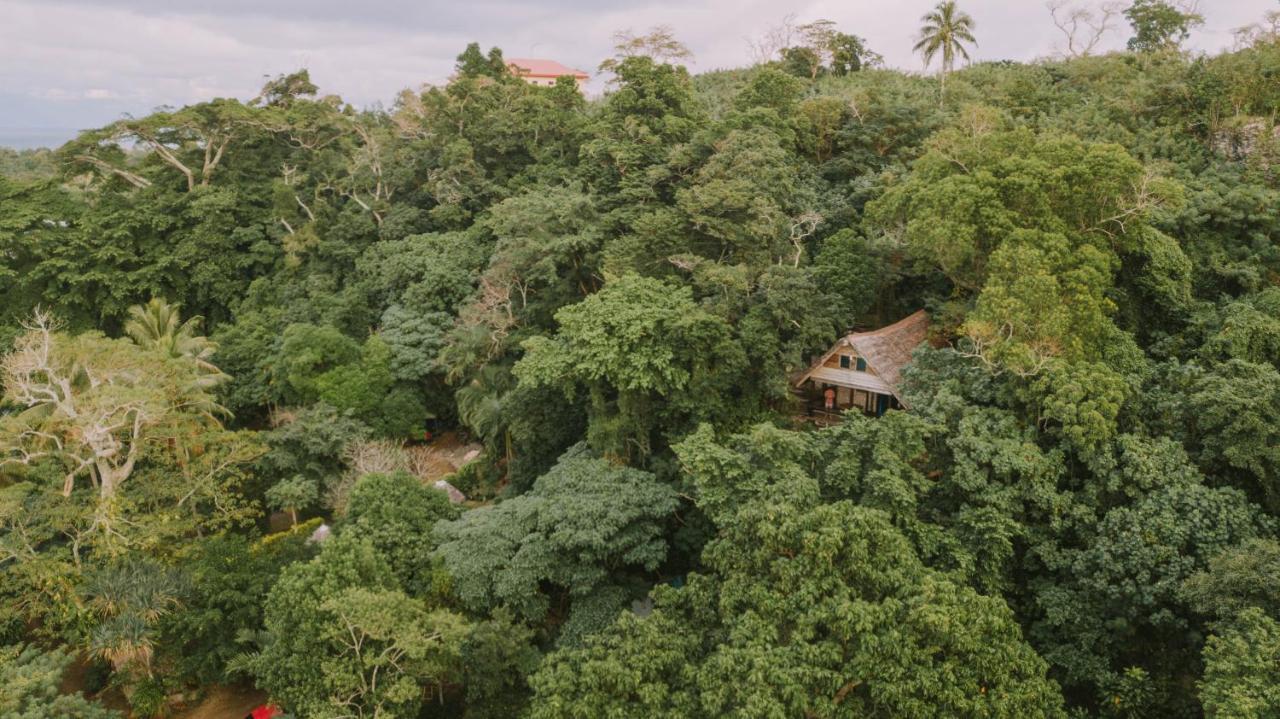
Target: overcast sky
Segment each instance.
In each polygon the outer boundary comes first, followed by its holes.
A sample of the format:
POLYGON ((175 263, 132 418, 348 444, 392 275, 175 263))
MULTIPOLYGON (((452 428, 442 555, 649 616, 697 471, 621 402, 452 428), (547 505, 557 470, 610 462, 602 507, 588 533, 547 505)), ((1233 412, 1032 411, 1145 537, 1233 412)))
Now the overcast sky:
MULTIPOLYGON (((548 57, 591 72, 610 52, 612 32, 621 28, 643 29, 659 23, 669 24, 694 53, 694 72, 748 63, 748 42, 791 13, 800 21, 824 18, 836 21, 841 30, 862 36, 892 66, 919 71, 921 62, 909 50, 920 18, 937 0, 816 0, 790 3, 766 0, 652 0, 643 3, 591 0, 202 0, 0 0, 0 144, 39 134, 65 139, 73 129, 103 125, 124 113, 143 114, 160 105, 179 105, 220 96, 252 97, 264 78, 306 66, 321 89, 361 106, 391 101, 399 89, 444 81, 456 56, 470 40, 501 47, 508 57, 548 57)), ((1031 59, 1054 53, 1059 39, 1041 0, 960 0, 960 5, 976 19, 977 59, 1031 59)), ((1260 19, 1267 10, 1280 8, 1276 0, 1210 0, 1202 3, 1206 24, 1193 35, 1191 46, 1212 52, 1230 46, 1233 29, 1260 19)), ((1123 45, 1127 26, 1109 37, 1111 47, 1123 45)))

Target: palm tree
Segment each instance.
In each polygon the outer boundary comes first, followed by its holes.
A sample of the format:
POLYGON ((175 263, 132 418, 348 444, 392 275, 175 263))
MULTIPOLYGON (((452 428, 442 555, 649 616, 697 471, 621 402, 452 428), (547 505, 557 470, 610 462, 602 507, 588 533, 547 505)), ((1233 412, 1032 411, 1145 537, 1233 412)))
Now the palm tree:
POLYGON ((149 560, 132 559, 106 566, 88 574, 82 590, 87 606, 100 621, 88 636, 90 653, 110 662, 116 671, 133 671, 149 677, 153 676, 152 664, 157 626, 162 619, 180 604, 180 598, 187 590, 186 578, 179 571, 149 560))
POLYGON ((459 417, 462 423, 474 431, 487 446, 492 446, 499 440, 503 442, 505 457, 509 462, 512 456, 512 441, 509 422, 506 413, 506 396, 514 387, 514 379, 508 367, 490 364, 482 367, 467 384, 459 388, 455 394, 459 417))
POLYGON ((137 345, 189 366, 191 373, 183 388, 182 406, 212 420, 221 417, 231 417, 231 412, 216 401, 209 390, 231 378, 211 362, 218 345, 199 333, 203 318, 196 315, 182 322, 180 315, 180 306, 153 297, 147 304, 129 307, 124 333, 137 345))
POLYGON ((972 33, 976 23, 969 14, 957 9, 955 0, 945 0, 937 5, 934 10, 923 16, 920 37, 913 49, 922 53, 926 68, 940 51, 942 56, 940 71, 940 95, 945 95, 945 81, 947 73, 953 69, 957 55, 968 61, 969 55, 963 43, 977 44, 972 33))
POLYGON ((196 315, 182 322, 180 315, 180 305, 171 304, 160 298, 152 298, 147 304, 131 306, 128 311, 129 317, 124 326, 125 333, 138 345, 145 348, 157 350, 169 357, 193 362, 197 369, 196 387, 206 390, 229 378, 210 361, 218 345, 199 333, 203 318, 196 315))

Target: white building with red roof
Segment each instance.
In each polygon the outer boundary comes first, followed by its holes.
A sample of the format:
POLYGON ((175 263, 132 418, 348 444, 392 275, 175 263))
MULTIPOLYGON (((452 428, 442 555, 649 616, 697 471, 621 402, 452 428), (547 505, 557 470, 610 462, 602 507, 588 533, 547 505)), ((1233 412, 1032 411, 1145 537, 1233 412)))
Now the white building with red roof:
POLYGON ((589 77, 587 72, 566 66, 554 60, 530 58, 508 58, 507 65, 513 73, 528 83, 541 86, 553 86, 559 77, 566 76, 573 77, 580 91, 589 77))

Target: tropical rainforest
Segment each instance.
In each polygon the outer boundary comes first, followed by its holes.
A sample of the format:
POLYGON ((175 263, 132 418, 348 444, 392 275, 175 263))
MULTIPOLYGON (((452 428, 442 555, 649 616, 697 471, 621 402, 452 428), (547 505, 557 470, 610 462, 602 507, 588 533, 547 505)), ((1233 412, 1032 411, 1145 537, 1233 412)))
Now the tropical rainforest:
POLYGON ((118 120, 51 150, 0 155, 0 718, 162 717, 214 686, 254 687, 290 717, 345 718, 1280 717, 1280 13, 1240 33, 1236 49, 1206 56, 1181 47, 1198 18, 1162 0, 1136 0, 1119 19, 1134 35, 1125 50, 1101 54, 1065 21, 1069 52, 1034 62, 965 62, 982 30, 952 1, 926 16, 918 47, 929 73, 885 69, 865 40, 822 22, 787 28, 751 67, 690 74, 686 50, 668 29, 621 37, 602 94, 586 97, 568 76, 545 88, 513 76, 498 48, 466 47, 448 83, 402 92, 387 108, 359 109, 321 92, 305 70, 272 78, 253 99, 225 98, 118 120), (903 409, 816 426, 803 420, 790 380, 847 331, 883 326, 925 308, 930 332, 903 374, 903 409), (483 449, 437 484, 418 459, 445 436, 483 449))

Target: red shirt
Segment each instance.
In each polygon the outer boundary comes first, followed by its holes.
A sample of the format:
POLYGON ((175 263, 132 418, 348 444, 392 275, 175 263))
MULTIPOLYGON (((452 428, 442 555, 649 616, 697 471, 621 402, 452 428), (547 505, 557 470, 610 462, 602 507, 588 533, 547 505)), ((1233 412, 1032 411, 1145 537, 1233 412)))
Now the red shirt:
POLYGON ((281 710, 277 707, 269 704, 260 706, 252 710, 250 714, 251 719, 270 719, 282 715, 281 710))

